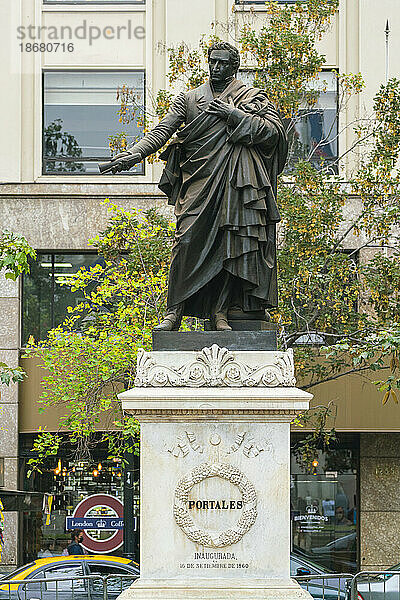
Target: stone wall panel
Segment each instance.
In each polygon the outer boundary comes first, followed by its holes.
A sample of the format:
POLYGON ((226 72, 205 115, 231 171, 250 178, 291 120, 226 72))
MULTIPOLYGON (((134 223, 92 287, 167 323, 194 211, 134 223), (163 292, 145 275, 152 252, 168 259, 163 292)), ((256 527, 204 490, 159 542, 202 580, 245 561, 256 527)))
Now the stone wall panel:
POLYGON ((4 489, 14 490, 18 489, 18 457, 12 458, 4 458, 4 489))
POLYGON ((0 349, 17 349, 19 346, 19 300, 16 298, 0 298, 0 349))
POLYGON ((6 565, 10 565, 17 566, 17 546, 16 541, 18 538, 18 512, 4 512, 4 547, 1 559, 2 567, 6 565))
POLYGON ((360 499, 361 503, 361 511, 387 511, 388 509, 392 511, 400 511, 400 459, 384 457, 378 461, 375 457, 369 457, 362 460, 360 466, 361 495, 360 499))
POLYGON ((19 287, 20 283, 18 279, 15 281, 5 278, 5 269, 0 270, 0 298, 19 298, 19 287))
POLYGON ((386 569, 400 562, 400 539, 398 534, 400 526, 400 434, 392 433, 372 434, 361 434, 360 439, 360 565, 361 569, 378 570, 386 569))
POLYGON ((0 446, 0 456, 5 457, 13 457, 17 456, 18 450, 18 404, 6 404, 0 403, 0 437, 1 441, 0 446))
POLYGON ((390 565, 398 564, 400 557, 400 539, 399 535, 400 525, 400 512, 391 512, 365 512, 362 514, 360 535, 361 543, 361 568, 362 570, 378 566, 381 570, 390 565))

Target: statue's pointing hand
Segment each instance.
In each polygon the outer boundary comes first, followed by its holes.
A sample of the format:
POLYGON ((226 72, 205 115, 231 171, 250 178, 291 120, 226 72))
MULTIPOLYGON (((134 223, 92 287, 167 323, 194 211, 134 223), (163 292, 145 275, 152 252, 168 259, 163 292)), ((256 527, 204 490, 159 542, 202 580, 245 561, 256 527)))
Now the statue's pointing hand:
POLYGON ((218 98, 215 98, 208 106, 205 110, 206 113, 217 116, 221 119, 226 121, 232 113, 233 107, 224 102, 218 98))
POLYGON ((127 171, 142 160, 140 153, 134 153, 126 151, 118 154, 114 157, 113 161, 119 161, 112 169, 113 173, 124 171, 127 171))

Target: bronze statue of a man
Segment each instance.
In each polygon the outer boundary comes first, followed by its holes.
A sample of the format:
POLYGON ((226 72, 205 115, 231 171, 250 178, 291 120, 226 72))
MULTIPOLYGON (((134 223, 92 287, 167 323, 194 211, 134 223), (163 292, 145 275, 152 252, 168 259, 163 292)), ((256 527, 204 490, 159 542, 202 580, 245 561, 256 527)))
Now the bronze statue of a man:
POLYGON ((126 170, 158 150, 177 132, 176 136, 161 156, 167 161, 159 186, 175 207, 177 225, 169 277, 167 312, 164 319, 155 329, 178 330, 183 315, 210 318, 216 330, 229 330, 228 311, 233 308, 249 313, 277 306, 276 224, 280 219, 276 198, 277 175, 283 170, 287 154, 287 138, 280 116, 263 90, 246 86, 235 77, 240 63, 239 51, 227 42, 212 44, 208 52, 210 79, 199 87, 178 95, 167 114, 157 126, 127 151, 118 155, 117 171, 126 170))

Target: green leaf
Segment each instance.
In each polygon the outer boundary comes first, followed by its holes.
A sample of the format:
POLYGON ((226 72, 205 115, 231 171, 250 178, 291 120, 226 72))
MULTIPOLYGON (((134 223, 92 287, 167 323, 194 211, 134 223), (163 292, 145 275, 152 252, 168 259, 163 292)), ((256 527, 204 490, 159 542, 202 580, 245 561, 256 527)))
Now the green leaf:
POLYGON ((17 277, 18 276, 14 273, 10 272, 6 272, 4 276, 5 276, 6 279, 10 279, 11 280, 16 281, 17 277))

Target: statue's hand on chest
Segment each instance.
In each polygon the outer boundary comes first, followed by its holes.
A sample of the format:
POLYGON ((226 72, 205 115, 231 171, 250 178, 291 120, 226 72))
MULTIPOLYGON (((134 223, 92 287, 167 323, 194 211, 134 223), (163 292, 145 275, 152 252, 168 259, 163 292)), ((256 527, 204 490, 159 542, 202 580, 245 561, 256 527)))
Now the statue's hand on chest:
POLYGON ((215 98, 210 102, 208 106, 205 110, 206 113, 216 116, 222 120, 226 122, 234 109, 233 103, 229 104, 223 101, 219 98, 215 98))

